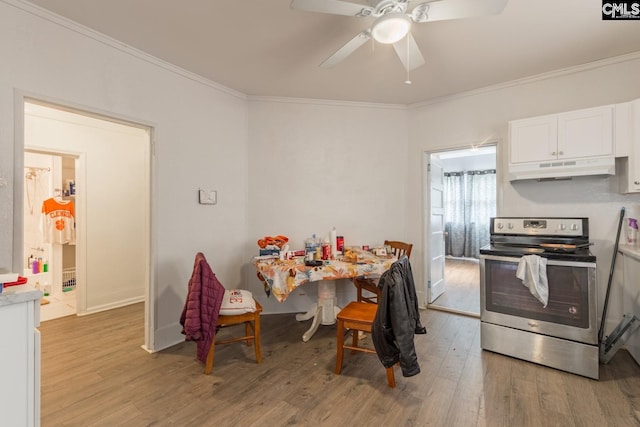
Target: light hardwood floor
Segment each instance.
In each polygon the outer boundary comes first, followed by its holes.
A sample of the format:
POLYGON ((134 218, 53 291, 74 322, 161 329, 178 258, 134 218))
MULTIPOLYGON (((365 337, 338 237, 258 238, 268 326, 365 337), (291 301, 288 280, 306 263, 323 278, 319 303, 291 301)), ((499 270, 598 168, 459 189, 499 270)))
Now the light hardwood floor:
POLYGON ((434 308, 442 307, 474 314, 480 316, 480 285, 479 260, 470 258, 459 258, 447 257, 445 261, 445 292, 440 296, 436 300, 433 304, 434 308))
POLYGON ((42 426, 368 426, 640 426, 640 368, 625 351, 620 351, 609 364, 600 366, 600 382, 481 350, 479 340, 479 320, 432 310, 423 311, 421 316, 429 334, 414 337, 422 373, 405 379, 396 368, 397 389, 388 389, 384 370, 375 355, 346 353, 342 375, 334 375, 336 326, 322 326, 308 343, 301 342, 301 336, 310 324, 296 322, 293 315, 266 315, 262 317, 262 365, 255 364, 253 349, 242 344, 219 346, 216 351, 213 374, 205 377, 202 365, 195 358, 194 343, 181 343, 151 356, 142 349, 144 317, 142 303, 83 317, 66 317, 42 323, 42 426))

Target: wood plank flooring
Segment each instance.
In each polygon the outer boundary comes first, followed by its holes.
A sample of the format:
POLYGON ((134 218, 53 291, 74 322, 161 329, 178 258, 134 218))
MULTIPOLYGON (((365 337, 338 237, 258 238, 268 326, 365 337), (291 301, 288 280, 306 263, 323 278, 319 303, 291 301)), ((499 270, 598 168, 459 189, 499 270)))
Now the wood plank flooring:
POLYGON ((479 260, 470 258, 459 258, 447 257, 445 261, 445 292, 432 304, 432 308, 437 309, 441 307, 474 314, 480 316, 480 285, 479 260))
POLYGON ((302 342, 301 337, 310 322, 297 322, 292 314, 262 316, 262 365, 255 364, 253 348, 239 343, 217 347, 213 374, 205 377, 202 364, 195 359, 195 344, 184 342, 152 355, 143 350, 144 305, 135 305, 82 317, 64 317, 41 324, 42 340, 42 426, 347 426, 640 426, 640 368, 625 351, 620 351, 608 365, 600 365, 601 381, 597 381, 481 350, 478 319, 432 310, 422 311, 422 319, 429 334, 414 337, 422 373, 405 379, 396 368, 397 387, 391 390, 386 383, 385 370, 374 355, 345 353, 342 375, 334 375, 336 326, 321 326, 308 343, 302 342))

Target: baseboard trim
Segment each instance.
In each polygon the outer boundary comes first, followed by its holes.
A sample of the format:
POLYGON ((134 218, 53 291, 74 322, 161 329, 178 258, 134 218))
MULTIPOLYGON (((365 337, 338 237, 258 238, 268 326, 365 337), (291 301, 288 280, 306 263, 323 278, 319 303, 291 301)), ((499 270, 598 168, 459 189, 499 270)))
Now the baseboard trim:
POLYGON ((433 304, 428 304, 427 309, 446 312, 453 314, 461 315, 463 316, 480 319, 480 315, 481 314, 472 312, 461 310, 459 310, 447 307, 440 306, 433 304))

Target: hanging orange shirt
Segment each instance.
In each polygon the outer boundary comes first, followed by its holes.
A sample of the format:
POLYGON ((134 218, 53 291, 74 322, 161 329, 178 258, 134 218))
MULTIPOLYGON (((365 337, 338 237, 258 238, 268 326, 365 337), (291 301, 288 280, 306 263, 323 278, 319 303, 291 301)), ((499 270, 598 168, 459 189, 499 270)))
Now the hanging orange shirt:
POLYGON ((53 198, 44 201, 42 207, 42 229, 45 243, 52 243, 65 244, 63 243, 75 244, 75 214, 73 201, 59 201, 53 198))

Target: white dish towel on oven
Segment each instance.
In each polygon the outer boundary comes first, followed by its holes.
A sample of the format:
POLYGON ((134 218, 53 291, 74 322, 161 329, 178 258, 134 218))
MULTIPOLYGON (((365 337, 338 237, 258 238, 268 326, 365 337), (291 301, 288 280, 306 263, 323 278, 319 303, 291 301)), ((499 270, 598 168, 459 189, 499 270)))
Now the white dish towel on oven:
POLYGON ((547 263, 547 259, 536 255, 521 256, 516 273, 516 277, 522 280, 524 286, 529 288, 531 294, 539 300, 546 309, 548 302, 548 282, 546 269, 547 263))

